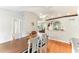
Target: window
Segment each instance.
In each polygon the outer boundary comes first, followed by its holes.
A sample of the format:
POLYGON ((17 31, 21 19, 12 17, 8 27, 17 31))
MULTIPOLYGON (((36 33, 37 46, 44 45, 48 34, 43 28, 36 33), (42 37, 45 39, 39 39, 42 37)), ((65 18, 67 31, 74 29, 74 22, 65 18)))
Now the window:
POLYGON ((57 31, 61 30, 61 23, 58 21, 57 21, 53 23, 53 30, 59 30, 57 31))

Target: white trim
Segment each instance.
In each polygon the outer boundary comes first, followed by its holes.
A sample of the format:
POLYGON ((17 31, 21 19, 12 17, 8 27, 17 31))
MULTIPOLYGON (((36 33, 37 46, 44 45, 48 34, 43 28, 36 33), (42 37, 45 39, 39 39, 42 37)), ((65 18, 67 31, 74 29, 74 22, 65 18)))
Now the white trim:
POLYGON ((54 40, 59 41, 65 43, 70 44, 71 41, 69 41, 59 40, 51 38, 50 39, 48 38, 50 40, 54 40))

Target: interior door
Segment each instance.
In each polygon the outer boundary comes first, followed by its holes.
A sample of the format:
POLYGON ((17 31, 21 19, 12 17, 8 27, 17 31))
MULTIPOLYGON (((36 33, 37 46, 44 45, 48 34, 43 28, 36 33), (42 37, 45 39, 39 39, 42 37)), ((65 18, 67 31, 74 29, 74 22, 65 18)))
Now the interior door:
POLYGON ((21 19, 17 18, 15 21, 15 35, 16 39, 21 38, 21 19))
POLYGON ((21 19, 17 18, 16 18, 14 20, 13 18, 12 25, 12 35, 13 39, 16 39, 21 38, 22 34, 21 36, 21 19))

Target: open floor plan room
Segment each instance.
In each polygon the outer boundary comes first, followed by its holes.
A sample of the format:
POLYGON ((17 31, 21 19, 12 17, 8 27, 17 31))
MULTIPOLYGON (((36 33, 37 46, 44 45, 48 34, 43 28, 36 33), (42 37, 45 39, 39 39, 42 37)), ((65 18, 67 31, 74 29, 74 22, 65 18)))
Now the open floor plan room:
POLYGON ((77 6, 0 6, 0 53, 78 53, 79 51, 79 14, 78 9, 79 7, 77 6))

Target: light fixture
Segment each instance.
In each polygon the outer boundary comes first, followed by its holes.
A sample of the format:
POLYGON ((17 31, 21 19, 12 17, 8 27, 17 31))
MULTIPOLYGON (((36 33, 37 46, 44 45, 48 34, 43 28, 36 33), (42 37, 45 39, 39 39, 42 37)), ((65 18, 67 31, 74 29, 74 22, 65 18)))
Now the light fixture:
POLYGON ((47 15, 40 13, 40 18, 44 19, 47 15))

